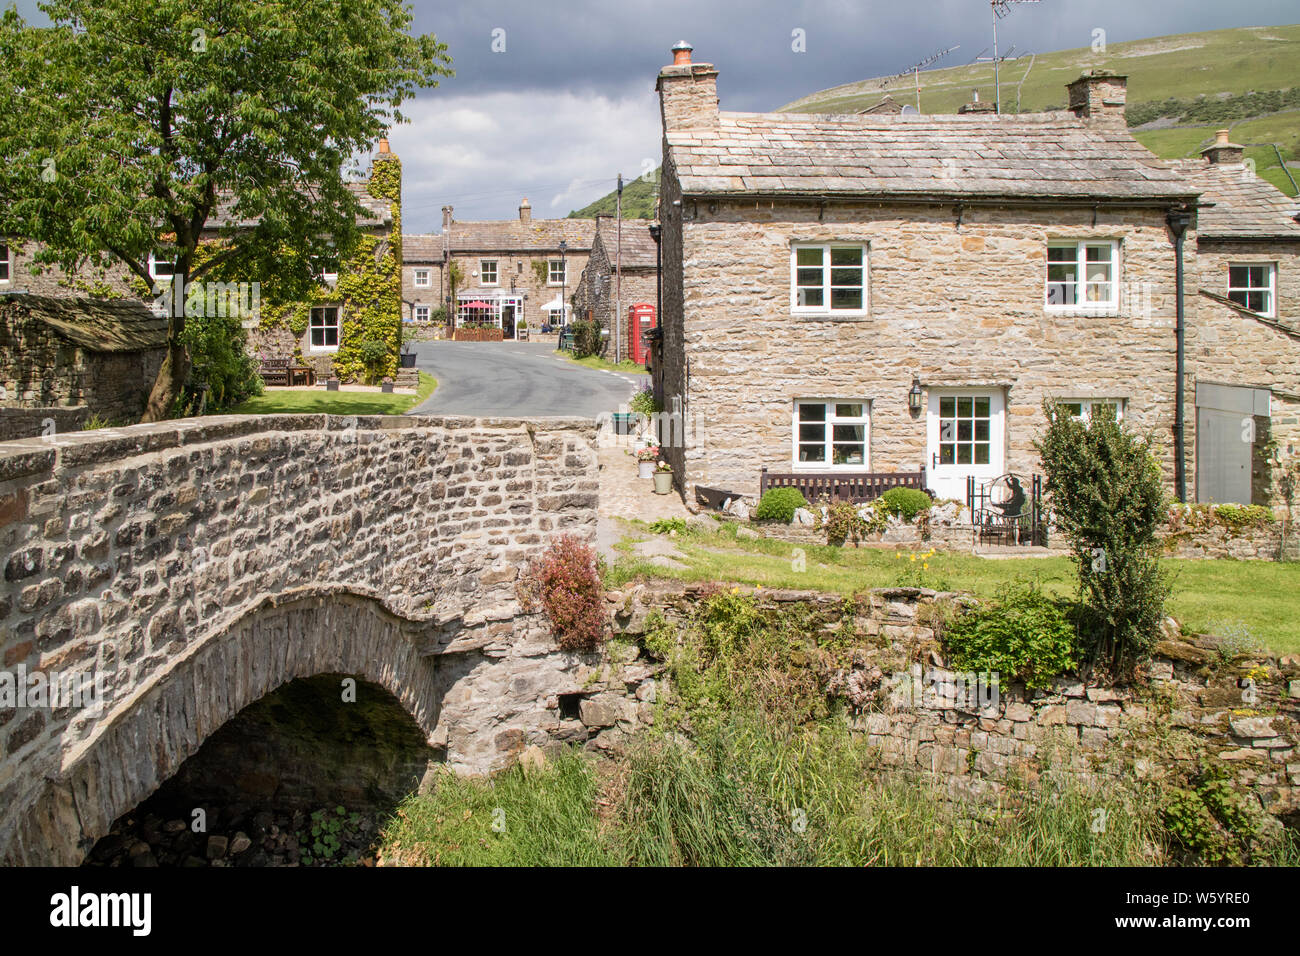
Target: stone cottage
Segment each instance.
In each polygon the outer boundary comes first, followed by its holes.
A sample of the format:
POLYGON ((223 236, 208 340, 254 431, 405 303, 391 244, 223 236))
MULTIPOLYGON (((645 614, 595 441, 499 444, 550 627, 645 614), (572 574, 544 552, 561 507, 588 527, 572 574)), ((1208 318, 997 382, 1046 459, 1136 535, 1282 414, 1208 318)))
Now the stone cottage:
MULTIPOLYGON (((277 295, 275 279, 260 279, 260 323, 249 331, 249 351, 263 358, 292 358, 315 369, 318 378, 338 375, 348 381, 367 372, 359 356, 363 343, 376 338, 389 345, 389 355, 381 373, 395 374, 400 336, 400 231, 401 163, 382 139, 365 180, 347 185, 360 206, 356 221, 362 235, 357 248, 339 251, 339 258, 312 264, 319 269, 318 280, 304 298, 287 299, 277 295)), ((148 262, 152 287, 120 265, 110 269, 86 269, 73 274, 34 262, 38 244, 13 238, 0 242, 0 292, 21 291, 56 297, 93 297, 151 302, 172 283, 175 267, 163 240, 148 262)), ((233 220, 229 203, 222 201, 207 222, 201 242, 217 243, 228 228, 248 228, 256 223, 233 220)), ((242 276, 210 276, 212 281, 246 279, 242 276)))
POLYGON ((167 322, 138 301, 56 297, 13 293, 0 295, 0 441, 80 429, 93 416, 106 421, 136 420, 143 413, 151 386, 164 359, 167 341, 167 322))
POLYGON ((443 207, 442 233, 403 236, 404 256, 402 283, 403 319, 418 323, 430 321, 440 305, 450 314, 457 329, 472 325, 499 328, 504 339, 518 339, 522 322, 533 333, 544 325, 555 327, 568 323, 572 316, 571 298, 591 251, 596 223, 589 219, 534 220, 528 198, 523 198, 515 220, 455 221, 452 206, 443 207), (459 275, 452 291, 453 266, 459 275))
MULTIPOLYGON (((1125 77, 1092 72, 1069 84, 1069 109, 1038 114, 864 115, 755 114, 719 112, 715 68, 692 60, 688 45, 658 77, 663 123, 663 336, 655 384, 662 402, 689 423, 680 441, 664 437, 667 455, 684 490, 703 485, 756 496, 761 472, 812 475, 910 473, 940 497, 965 500, 968 484, 1038 469, 1033 442, 1045 426, 1043 400, 1063 401, 1085 419, 1104 407, 1156 438, 1171 492, 1227 501, 1223 485, 1197 479, 1196 463, 1236 455, 1221 427, 1197 438, 1197 381, 1228 376, 1221 361, 1199 366, 1204 302, 1228 309, 1198 294, 1197 211, 1204 186, 1178 165, 1160 161, 1129 136, 1124 121, 1125 77)), ((1215 320, 1274 335, 1279 367, 1294 362, 1294 342, 1256 316, 1215 320)), ((1230 377, 1273 390, 1269 371, 1248 360, 1230 377)), ((1279 270, 1295 268, 1294 254, 1278 246, 1279 270)), ((1261 457, 1252 434, 1248 456, 1261 457)))
MULTIPOLYGON (((578 316, 598 321, 602 328, 611 330, 611 344, 607 357, 615 361, 631 357, 638 360, 644 348, 633 342, 633 322, 629 309, 634 306, 648 306, 657 309, 658 281, 657 245, 651 231, 653 224, 644 220, 624 220, 621 227, 621 257, 618 223, 607 214, 596 217, 595 233, 589 260, 581 275, 573 300, 578 316), (614 316, 617 312, 621 320, 616 355, 613 346, 614 316)), ((641 335, 653 325, 648 321, 637 323, 641 335)))

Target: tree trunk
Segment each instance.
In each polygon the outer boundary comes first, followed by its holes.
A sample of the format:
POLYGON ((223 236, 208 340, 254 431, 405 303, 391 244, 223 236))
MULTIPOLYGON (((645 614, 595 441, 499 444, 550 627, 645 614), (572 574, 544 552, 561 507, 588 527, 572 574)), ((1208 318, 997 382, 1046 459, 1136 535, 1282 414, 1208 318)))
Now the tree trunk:
POLYGON ((177 399, 181 395, 191 367, 190 359, 181 339, 185 321, 185 288, 187 284, 187 275, 179 274, 173 278, 171 314, 169 318, 168 352, 163 361, 152 389, 141 421, 146 423, 165 420, 169 417, 177 399))

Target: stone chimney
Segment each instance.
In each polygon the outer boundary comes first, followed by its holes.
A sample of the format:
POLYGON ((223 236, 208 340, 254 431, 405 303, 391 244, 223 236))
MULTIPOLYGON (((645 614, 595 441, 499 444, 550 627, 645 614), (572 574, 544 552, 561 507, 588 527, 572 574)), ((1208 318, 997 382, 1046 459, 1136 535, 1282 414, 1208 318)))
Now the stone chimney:
POLYGON ((449 230, 453 221, 453 206, 447 205, 442 207, 442 228, 444 232, 449 230))
POLYGON ((674 62, 660 71, 656 86, 661 98, 661 113, 664 130, 716 126, 718 121, 718 101, 716 85, 717 72, 710 63, 691 63, 692 47, 684 40, 673 46, 674 62))
POLYGON ((972 101, 959 107, 958 114, 981 113, 992 113, 996 111, 996 104, 994 103, 980 101, 978 89, 972 89, 973 98, 972 101))
POLYGON ((519 219, 522 222, 531 222, 531 205, 528 199, 524 197, 518 209, 519 219))
POLYGON ((1101 71, 1088 71, 1067 86, 1068 96, 1068 109, 1080 118, 1090 123, 1099 123, 1125 125, 1125 112, 1127 76, 1101 71))
POLYGON ((1244 156, 1244 146, 1230 142, 1230 132, 1227 128, 1216 131, 1216 138, 1213 144, 1200 152, 1209 164, 1239 164, 1243 162, 1244 156))

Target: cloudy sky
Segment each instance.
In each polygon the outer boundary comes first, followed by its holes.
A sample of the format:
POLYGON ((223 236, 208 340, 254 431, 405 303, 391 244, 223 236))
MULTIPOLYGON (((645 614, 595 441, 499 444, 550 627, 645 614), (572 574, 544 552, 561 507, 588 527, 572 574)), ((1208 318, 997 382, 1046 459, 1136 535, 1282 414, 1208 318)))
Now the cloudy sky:
MULTIPOLYGON (((961 49, 941 65, 963 65, 991 43, 988 0, 745 0, 414 0, 415 26, 448 44, 457 74, 403 107, 413 121, 392 131, 391 144, 404 162, 404 227, 413 233, 438 231, 441 205, 453 204, 458 220, 515 216, 520 197, 529 197, 536 217, 561 217, 611 190, 619 172, 630 178, 658 162, 660 135, 654 80, 675 42, 684 38, 695 46, 695 60, 711 62, 719 69, 719 94, 724 110, 768 110, 830 86, 902 70, 937 50, 959 44, 961 49), (805 31, 807 52, 792 51, 792 31, 805 31)), ((1018 5, 999 25, 1000 48, 1041 51, 1088 46, 1095 27, 1104 28, 1109 42, 1228 27, 1293 23, 1300 18, 1295 0, 1046 0, 1018 5)), ((19 0, 23 14, 34 13, 34 0, 19 0)))

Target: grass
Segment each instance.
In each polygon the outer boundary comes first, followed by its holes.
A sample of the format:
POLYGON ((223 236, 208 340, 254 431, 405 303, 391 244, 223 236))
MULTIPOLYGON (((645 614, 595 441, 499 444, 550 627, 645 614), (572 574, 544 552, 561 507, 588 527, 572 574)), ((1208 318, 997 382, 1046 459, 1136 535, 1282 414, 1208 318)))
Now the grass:
POLYGON ((320 390, 305 391, 285 390, 268 391, 233 408, 230 414, 280 414, 284 413, 305 414, 323 413, 337 415, 401 415, 426 400, 436 390, 437 382, 432 375, 419 371, 419 387, 416 394, 385 394, 377 392, 331 392, 320 390))
POLYGON ((592 369, 638 374, 645 374, 645 367, 630 360, 625 360, 615 363, 597 356, 588 356, 581 358, 575 358, 571 352, 557 351, 556 355, 565 358, 574 363, 592 369))
MULTIPOLYGON (((687 532, 672 539, 685 558, 686 570, 666 569, 632 557, 627 541, 618 546, 625 555, 607 570, 607 585, 617 586, 639 576, 673 578, 688 581, 725 581, 767 588, 811 588, 847 595, 866 588, 893 586, 905 582, 942 590, 967 590, 981 597, 992 597, 1004 584, 1026 580, 1037 581, 1047 593, 1073 597, 1076 579, 1073 563, 1066 557, 986 559, 967 554, 937 552, 927 560, 928 570, 907 556, 929 548, 918 545, 915 552, 791 543, 770 539, 737 539, 734 524, 716 532, 687 532), (806 570, 796 570, 799 549, 806 570)), ((1300 653, 1300 564, 1257 561, 1167 559, 1174 584, 1169 611, 1188 631, 1207 632, 1227 626, 1243 630, 1278 654, 1300 653)))

